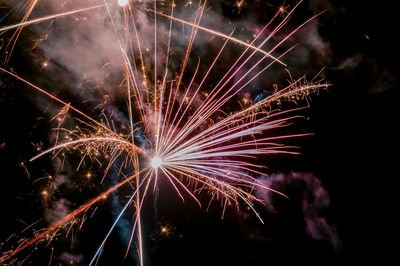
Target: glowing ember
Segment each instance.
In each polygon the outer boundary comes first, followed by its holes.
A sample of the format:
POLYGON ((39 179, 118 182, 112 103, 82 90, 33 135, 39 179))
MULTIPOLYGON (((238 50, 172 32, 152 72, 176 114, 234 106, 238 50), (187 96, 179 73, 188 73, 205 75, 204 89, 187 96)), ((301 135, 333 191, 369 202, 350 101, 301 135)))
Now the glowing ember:
POLYGON ((156 156, 152 158, 151 162, 151 166, 155 169, 156 169, 162 165, 163 164, 163 160, 160 157, 156 156))
POLYGON ((128 4, 129 0, 118 0, 118 5, 122 7, 126 6, 128 4))

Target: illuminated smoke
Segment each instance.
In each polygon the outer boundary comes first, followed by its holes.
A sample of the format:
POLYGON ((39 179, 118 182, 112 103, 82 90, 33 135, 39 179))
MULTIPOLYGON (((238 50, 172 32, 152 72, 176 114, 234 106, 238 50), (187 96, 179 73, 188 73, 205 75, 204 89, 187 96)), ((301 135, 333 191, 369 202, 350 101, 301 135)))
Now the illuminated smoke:
MULTIPOLYGON (((327 220, 322 214, 330 205, 330 200, 329 195, 325 188, 322 186, 322 182, 315 175, 308 173, 301 173, 293 172, 289 174, 274 174, 267 178, 258 179, 265 185, 283 192, 288 196, 290 201, 300 204, 304 218, 306 228, 305 229, 309 236, 316 240, 329 242, 335 250, 341 250, 341 241, 334 226, 329 224, 327 220)), ((272 213, 278 213, 280 210, 276 195, 268 190, 257 189, 255 194, 265 202, 267 210, 272 213)))

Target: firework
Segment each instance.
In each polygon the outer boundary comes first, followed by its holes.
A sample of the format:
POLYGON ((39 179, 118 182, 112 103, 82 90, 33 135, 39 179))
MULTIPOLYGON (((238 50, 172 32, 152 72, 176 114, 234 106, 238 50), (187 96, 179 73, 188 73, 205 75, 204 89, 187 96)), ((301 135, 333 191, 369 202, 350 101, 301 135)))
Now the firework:
MULTIPOLYGON (((86 157, 107 159, 108 163, 102 180, 121 157, 124 166, 132 171, 126 178, 28 240, 21 242, 17 248, 6 252, 0 257, 0 262, 5 262, 21 251, 44 240, 50 240, 63 228, 70 224, 100 201, 125 184, 133 186, 133 192, 93 256, 90 265, 98 258, 109 236, 130 205, 135 209, 135 218, 129 243, 128 251, 136 233, 140 266, 144 265, 143 256, 141 217, 143 203, 147 194, 155 190, 159 177, 168 180, 172 188, 184 201, 184 192, 202 206, 196 194, 206 190, 212 199, 220 199, 223 203, 223 212, 229 204, 239 208, 243 202, 263 222, 254 205, 255 201, 262 203, 252 192, 255 188, 267 189, 286 196, 262 184, 254 176, 264 175, 263 166, 254 162, 256 156, 280 153, 296 154, 292 147, 279 144, 281 139, 297 137, 304 134, 269 135, 268 132, 287 126, 297 116, 293 113, 300 108, 283 111, 272 111, 274 104, 285 100, 294 101, 306 98, 310 93, 327 87, 327 84, 308 82, 305 77, 291 81, 289 85, 264 98, 253 102, 246 99, 242 108, 234 112, 224 113, 222 108, 236 100, 249 85, 274 64, 285 65, 283 58, 293 47, 278 52, 279 48, 297 31, 316 16, 312 17, 269 48, 264 48, 284 27, 299 3, 289 11, 278 10, 271 20, 249 42, 233 37, 234 31, 228 34, 200 25, 207 6, 206 1, 198 1, 192 20, 181 19, 175 16, 176 3, 172 3, 116 1, 112 4, 105 0, 102 4, 50 15, 32 20, 27 19, 38 1, 31 1, 28 9, 20 23, 0 28, 0 33, 16 29, 16 37, 11 37, 14 45, 23 27, 41 22, 85 12, 105 11, 112 28, 120 57, 123 61, 124 74, 121 85, 126 89, 129 119, 129 134, 121 134, 107 121, 98 121, 60 98, 3 67, 0 71, 28 85, 64 107, 56 116, 58 122, 56 144, 32 158, 32 162, 44 156, 58 157, 60 152, 77 152, 82 155, 82 161, 86 157), (190 57, 198 31, 223 39, 223 43, 200 79, 201 58, 193 68, 190 57), (190 29, 179 69, 173 73, 170 60, 176 23, 190 29), (204 88, 219 63, 224 50, 231 42, 244 48, 224 74, 210 87, 204 88), (139 31, 144 18, 152 21, 153 54, 147 52, 139 31), (73 112, 87 128, 70 129, 63 127, 64 117, 73 112), (158 40, 161 23, 167 32, 165 40, 158 40), (61 141, 58 137, 59 132, 66 132, 66 141, 61 141), (137 136, 139 129, 144 142, 140 143, 137 136), (115 11, 121 14, 120 20, 116 18, 115 11)), ((49 192, 42 190, 42 196, 47 197, 49 192)), ((236 4, 243 6, 244 0, 236 4)))

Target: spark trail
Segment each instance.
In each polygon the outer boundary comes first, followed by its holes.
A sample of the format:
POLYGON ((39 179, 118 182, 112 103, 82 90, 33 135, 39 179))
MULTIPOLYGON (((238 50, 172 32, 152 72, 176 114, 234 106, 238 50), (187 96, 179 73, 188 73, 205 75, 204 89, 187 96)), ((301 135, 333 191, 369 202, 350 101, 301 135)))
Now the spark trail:
POLYGON ((47 16, 30 20, 12 25, 3 27, 0 28, 0 32, 1 32, 21 27, 23 27, 34 24, 42 22, 53 19, 71 15, 83 12, 93 10, 91 9, 96 9, 106 6, 104 5, 96 5, 98 6, 94 6, 66 12, 47 16))

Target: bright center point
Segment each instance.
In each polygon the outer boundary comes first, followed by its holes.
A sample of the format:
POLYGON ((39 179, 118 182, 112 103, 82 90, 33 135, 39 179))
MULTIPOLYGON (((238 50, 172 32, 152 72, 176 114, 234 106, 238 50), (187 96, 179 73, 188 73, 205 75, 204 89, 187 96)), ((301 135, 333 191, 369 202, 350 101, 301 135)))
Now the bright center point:
POLYGON ((160 157, 156 156, 154 157, 153 158, 151 162, 151 166, 156 169, 162 165, 163 163, 162 159, 160 157))
POLYGON ((122 7, 126 6, 128 4, 129 0, 118 0, 118 5, 122 7))

